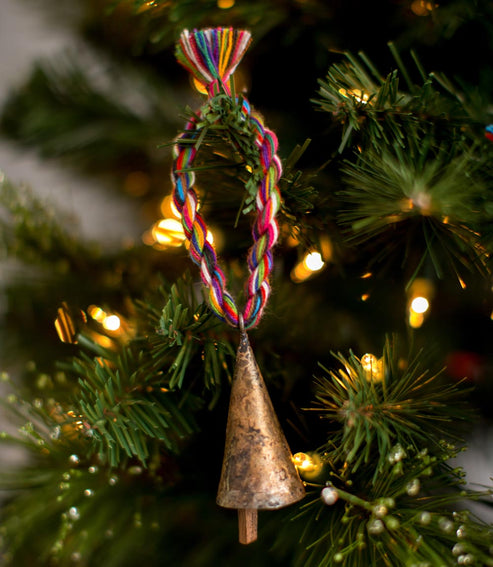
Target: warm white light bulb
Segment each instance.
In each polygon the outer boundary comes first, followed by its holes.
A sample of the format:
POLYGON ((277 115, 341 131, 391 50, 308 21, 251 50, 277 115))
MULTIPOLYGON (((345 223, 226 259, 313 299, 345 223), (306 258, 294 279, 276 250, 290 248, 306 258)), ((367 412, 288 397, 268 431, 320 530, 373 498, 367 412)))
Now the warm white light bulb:
POLYGON ((311 252, 306 255, 304 259, 304 263, 307 269, 311 271, 316 271, 321 270, 325 263, 322 258, 321 254, 318 252, 311 252))
POLYGON ((318 477, 322 471, 323 465, 321 458, 316 452, 310 452, 310 454, 299 452, 292 456, 293 462, 301 476, 305 479, 312 480, 318 477))
POLYGON ((376 356, 372 354, 365 354, 361 359, 361 363, 363 368, 370 371, 375 368, 378 362, 378 360, 376 356))
POLYGON ((426 312, 429 308, 429 302, 425 297, 419 296, 413 299, 411 303, 411 310, 417 313, 421 314, 426 312))
POLYGON ((313 461, 311 457, 305 453, 299 452, 293 455, 292 459, 295 465, 298 469, 305 470, 310 470, 313 466, 313 461))
POLYGON ((383 358, 379 359, 374 355, 367 353, 361 359, 361 365, 366 375, 366 380, 371 381, 378 382, 383 380, 384 374, 384 366, 383 358))
POLYGON ((104 328, 110 331, 115 331, 119 329, 121 324, 120 319, 117 315, 110 315, 105 318, 102 323, 104 328))
POLYGON ((183 229, 182 223, 176 219, 172 218, 165 218, 156 223, 152 228, 152 235, 155 242, 161 245, 180 246, 186 238, 183 229))

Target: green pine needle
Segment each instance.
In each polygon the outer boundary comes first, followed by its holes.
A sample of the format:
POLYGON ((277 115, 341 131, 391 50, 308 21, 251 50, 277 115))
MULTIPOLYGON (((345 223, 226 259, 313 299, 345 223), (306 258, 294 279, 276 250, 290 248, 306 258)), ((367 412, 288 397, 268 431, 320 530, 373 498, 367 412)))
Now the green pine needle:
POLYGON ((109 63, 105 70, 107 77, 114 73, 109 86, 95 81, 74 54, 64 54, 52 62, 46 61, 37 63, 23 88, 12 92, 2 110, 0 127, 4 135, 28 146, 35 146, 44 156, 61 158, 85 167, 92 172, 105 168, 110 170, 131 156, 140 160, 152 161, 155 146, 169 133, 170 137, 176 128, 177 118, 167 109, 178 106, 175 100, 170 99, 170 91, 162 86, 158 90, 155 78, 135 68, 118 69, 118 76, 109 63), (129 91, 131 85, 133 96, 140 90, 147 94, 138 103, 126 101, 124 93, 129 91))
POLYGON ((150 356, 142 364, 142 370, 150 376, 158 375, 163 385, 171 390, 180 389, 188 389, 194 386, 200 394, 210 396, 209 407, 213 407, 219 397, 224 381, 231 381, 232 373, 231 367, 235 354, 235 348, 230 340, 220 334, 221 322, 212 315, 205 302, 200 302, 190 291, 190 286, 194 285, 189 273, 183 276, 172 285, 162 284, 158 298, 152 303, 145 301, 139 302, 139 308, 150 323, 145 331, 146 338, 143 344, 148 344, 150 356), (155 308, 156 302, 165 300, 165 304, 161 311, 155 308))
POLYGON ((357 156, 354 161, 346 161, 342 169, 346 185, 339 193, 342 200, 339 220, 346 232, 346 239, 355 244, 369 244, 381 238, 391 237, 391 244, 376 255, 373 261, 380 261, 391 256, 392 250, 399 250, 402 257, 405 250, 413 246, 421 250, 421 257, 428 256, 433 260, 437 276, 442 278, 445 268, 462 276, 464 268, 486 274, 488 254, 487 242, 478 231, 482 225, 487 226, 491 217, 485 197, 488 193, 487 182, 481 168, 481 155, 473 148, 454 155, 444 146, 437 145, 432 136, 422 138, 409 136, 406 140, 406 151, 397 146, 389 148, 385 146, 378 151, 370 149, 357 156), (416 240, 415 231, 421 235, 416 240))
POLYGON ((456 422, 459 416, 466 420, 470 414, 461 401, 463 394, 460 387, 444 385, 438 374, 431 376, 420 370, 421 356, 408 363, 399 357, 395 345, 387 341, 382 359, 335 356, 342 367, 338 370, 325 370, 327 375, 316 382, 314 411, 324 420, 330 420, 327 443, 319 450, 320 461, 314 460, 316 471, 302 472, 310 491, 279 536, 279 546, 300 537, 300 546, 283 547, 285 552, 294 554, 296 566, 321 567, 375 565, 398 567, 423 564, 452 566, 462 562, 488 566, 493 565, 491 550, 493 530, 464 509, 464 501, 481 500, 492 492, 464 491, 464 472, 459 468, 452 468, 449 463, 461 449, 449 441, 457 438, 456 422), (329 491, 330 500, 324 501, 325 491, 329 491))
POLYGON ((338 422, 341 427, 335 433, 331 432, 324 450, 330 452, 332 459, 344 461, 354 473, 358 468, 371 461, 375 463, 373 478, 375 480, 384 468, 389 451, 395 446, 422 448, 435 445, 443 439, 457 437, 457 416, 462 416, 463 421, 470 418, 470 412, 461 401, 463 394, 458 387, 443 384, 439 378, 440 374, 430 375, 421 369, 422 365, 419 356, 408 362, 399 358, 396 347, 387 341, 383 356, 379 362, 362 361, 352 353, 348 358, 340 354, 335 357, 344 366, 337 371, 323 368, 327 375, 317 379, 315 397, 317 401, 312 411, 318 411, 322 418, 338 422))
MULTIPOLYGON (((163 384, 162 378, 159 373, 146 375, 142 366, 142 353, 138 352, 132 344, 122 347, 122 354, 105 349, 104 356, 100 355, 101 347, 97 347, 98 356, 92 358, 83 352, 65 367, 66 372, 79 376, 80 393, 73 410, 84 425, 85 433, 101 462, 106 462, 113 466, 117 466, 125 456, 129 458, 137 457, 142 464, 146 464, 157 440, 161 442, 164 448, 172 453, 177 453, 185 440, 197 429, 193 415, 202 405, 198 399, 189 393, 185 398, 170 391, 163 384)), ((79 339, 81 347, 92 347, 91 343, 82 335, 79 339)))
POLYGON ((457 450, 448 443, 443 443, 433 456, 426 451, 408 447, 406 451, 399 445, 392 448, 378 477, 373 483, 368 481, 368 470, 364 473, 352 474, 346 466, 334 467, 335 463, 326 463, 326 484, 312 485, 309 494, 297 513, 292 515, 291 524, 286 525, 279 539, 285 541, 292 530, 302 530, 301 549, 296 550, 296 565, 324 567, 341 564, 347 567, 358 567, 362 565, 384 565, 398 567, 423 563, 431 565, 456 565, 459 556, 468 557, 465 564, 473 560, 482 565, 493 565, 490 546, 493 539, 492 529, 463 508, 465 499, 478 500, 489 492, 482 493, 462 490, 462 471, 452 470, 447 464, 447 460, 455 456, 457 450), (331 490, 332 504, 325 503, 322 491, 331 490))
POLYGON ((95 246, 83 243, 74 233, 74 223, 54 208, 49 206, 33 193, 31 189, 25 186, 19 186, 13 183, 0 170, 0 206, 7 215, 3 215, 0 221, 0 254, 5 257, 13 257, 24 262, 29 265, 48 266, 62 275, 72 271, 80 271, 84 269, 86 262, 90 263, 99 259, 101 253, 95 246))
POLYGON ((425 131, 435 124, 459 133, 466 124, 470 127, 471 118, 468 114, 467 102, 463 102, 454 91, 444 93, 436 87, 440 86, 435 75, 431 73, 426 76, 415 54, 413 54, 421 84, 413 84, 399 55, 393 48, 393 54, 401 72, 407 80, 408 91, 400 89, 399 74, 397 69, 382 77, 368 57, 363 53, 359 56, 361 61, 351 53, 345 53, 346 61, 331 65, 325 79, 320 80, 319 98, 312 100, 319 109, 330 114, 342 125, 341 142, 339 148, 340 154, 352 142, 352 138, 358 133, 354 145, 371 146, 377 151, 383 145, 395 145, 405 148, 404 142, 410 130, 425 131))

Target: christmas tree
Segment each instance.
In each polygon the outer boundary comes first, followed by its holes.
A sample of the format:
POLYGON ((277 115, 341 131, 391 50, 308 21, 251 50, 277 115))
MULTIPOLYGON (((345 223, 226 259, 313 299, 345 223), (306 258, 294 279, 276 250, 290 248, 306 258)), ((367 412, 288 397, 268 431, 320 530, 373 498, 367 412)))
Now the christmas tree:
POLYGON ((81 235, 73 218, 4 171, 0 176, 2 262, 15 262, 16 275, 3 281, 1 453, 17 459, 1 458, 0 557, 4 565, 130 567, 140 563, 192 567, 257 565, 309 567, 493 565, 490 485, 472 486, 462 466, 474 431, 487 431, 491 422, 491 272, 493 191, 493 70, 493 7, 485 0, 436 3, 417 0, 377 3, 270 0, 108 0, 74 3, 75 17, 61 19, 58 5, 42 2, 43 15, 69 29, 94 54, 90 62, 79 52, 37 62, 30 75, 13 88, 0 113, 1 136, 105 190, 107 202, 125 200, 135 212, 135 225, 117 246, 81 235), (272 458, 265 458, 249 403, 240 401, 237 411, 252 430, 246 441, 229 432, 235 389, 246 368, 270 394, 269 418, 280 425, 272 458), (291 487, 285 500, 273 503, 271 475, 287 446, 291 487), (223 493, 231 488, 232 451, 244 455, 234 477, 244 488, 232 506, 223 493), (256 482, 269 494, 258 506, 247 498, 256 482), (265 467, 254 479, 249 466, 265 467), (258 538, 253 526, 258 507, 258 538))

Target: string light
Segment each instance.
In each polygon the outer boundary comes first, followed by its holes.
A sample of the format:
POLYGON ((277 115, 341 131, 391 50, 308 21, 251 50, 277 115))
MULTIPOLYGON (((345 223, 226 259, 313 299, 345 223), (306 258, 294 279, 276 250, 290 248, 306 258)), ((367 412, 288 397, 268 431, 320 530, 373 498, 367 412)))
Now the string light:
POLYGON ((92 305, 88 307, 87 311, 91 318, 101 323, 104 319, 106 315, 105 311, 98 306, 92 305))
POLYGON ((414 298, 411 302, 410 309, 416 313, 418 314, 422 314, 426 312, 429 308, 429 302, 425 297, 419 296, 414 298))
POLYGON ((360 362, 365 374, 367 381, 379 382, 383 380, 384 376, 384 371, 383 358, 379 359, 373 354, 367 353, 362 357, 360 362))
POLYGON ((418 328, 421 327, 424 322, 425 318, 424 319, 424 314, 418 313, 415 312, 411 310, 409 313, 409 317, 408 320, 410 327, 414 328, 418 328))
POLYGON ((432 199, 429 193, 424 190, 416 190, 410 197, 409 199, 405 199, 401 202, 400 207, 403 212, 406 213, 412 210, 417 210, 421 215, 425 216, 429 216, 433 213, 432 204, 432 199))
POLYGON ((164 218, 173 218, 180 219, 181 216, 173 201, 172 195, 167 195, 162 201, 160 207, 161 212, 164 218))
POLYGON ((321 498, 324 503, 329 506, 330 506, 336 503, 339 497, 339 496, 336 490, 331 486, 327 486, 322 489, 321 494, 321 498))
POLYGON ((333 254, 333 245, 331 240, 328 235, 324 234, 319 239, 319 243, 321 255, 321 259, 326 263, 332 260, 333 254))
POLYGON ((90 317, 102 325, 104 329, 108 331, 115 332, 120 330, 122 326, 122 322, 120 317, 115 314, 109 314, 102 309, 102 308, 95 305, 92 305, 88 307, 87 311, 90 317))
POLYGON ((67 304, 64 302, 57 312, 57 316, 55 320, 55 328, 57 332, 59 338, 62 342, 76 344, 77 342, 76 338, 76 333, 74 323, 71 315, 68 308, 67 304))
POLYGON ((313 462, 311 458, 307 453, 299 452, 293 455, 293 462, 299 470, 310 470, 313 466, 313 462))
POLYGON ((84 432, 87 428, 82 416, 77 414, 73 410, 69 410, 65 415, 71 420, 67 423, 63 423, 61 428, 65 437, 69 439, 76 437, 79 432, 84 432))
POLYGON ((424 278, 416 278, 410 287, 408 293, 408 320, 410 327, 415 328, 421 327, 430 311, 431 305, 431 300, 434 295, 434 287, 431 281, 424 278))
POLYGON ((235 2, 235 0, 217 0, 217 4, 218 8, 223 9, 228 9, 234 6, 235 2))
POLYGON ((121 324, 121 322, 120 318, 116 315, 110 315, 105 317, 102 323, 103 327, 107 330, 112 331, 116 331, 120 328, 121 324))
POLYGON ((369 94, 359 89, 353 89, 347 90, 341 87, 338 92, 346 98, 352 98, 359 102, 363 104, 367 104, 369 100, 369 94))
MULTIPOLYGON (((360 278, 365 280, 371 278, 373 275, 373 273, 369 271, 361 275, 360 278)), ((360 297, 361 301, 365 302, 369 299, 370 295, 370 293, 366 292, 367 293, 363 293, 360 297)))
POLYGON ((323 466, 320 456, 316 453, 309 453, 299 452, 294 454, 292 458, 293 462, 301 476, 307 479, 312 479, 318 476, 322 470, 323 466))
POLYGON ((322 259, 321 253, 317 252, 311 252, 305 256, 303 262, 307 269, 313 272, 322 269, 325 263, 322 259))
POLYGON ((321 253, 317 251, 312 251, 306 253, 302 261, 297 264, 293 269, 291 273, 291 279, 296 283, 300 283, 306 280, 324 267, 326 263, 323 259, 321 253))
POLYGON ((151 229, 151 232, 155 242, 159 245, 164 245, 172 247, 176 247, 181 246, 186 239, 181 222, 176 219, 170 218, 166 218, 155 223, 151 229))
POLYGON ((87 320, 86 314, 81 310, 72 310, 66 302, 62 302, 61 307, 58 308, 57 312, 57 316, 54 323, 56 331, 60 340, 65 343, 77 344, 77 335, 81 324, 85 324, 87 320))
POLYGON ((296 227, 292 227, 286 223, 281 226, 281 237, 283 241, 288 247, 293 248, 300 244, 300 230, 296 227))
POLYGON ((147 10, 149 10, 156 7, 157 6, 159 6, 159 2, 158 2, 155 0, 149 0, 145 2, 139 7, 138 12, 143 12, 147 10))
MULTIPOLYGON (((142 239, 144 243, 158 250, 165 250, 169 248, 177 248, 183 245, 188 246, 188 242, 186 238, 181 220, 181 216, 174 203, 171 195, 168 195, 161 201, 160 210, 164 218, 154 223, 150 229, 143 234, 142 239)), ((208 230, 206 236, 207 241, 212 245, 215 243, 215 238, 212 232, 208 230)))

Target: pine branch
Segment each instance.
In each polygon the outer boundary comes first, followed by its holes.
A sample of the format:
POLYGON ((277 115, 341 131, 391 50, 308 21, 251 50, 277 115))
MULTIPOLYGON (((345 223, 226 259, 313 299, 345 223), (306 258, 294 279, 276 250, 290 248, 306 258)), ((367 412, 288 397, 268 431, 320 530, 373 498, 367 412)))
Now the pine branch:
POLYGON ((283 163, 283 173, 279 183, 280 190, 283 197, 282 208, 282 214, 289 224, 295 228, 299 228, 304 216, 315 212, 321 213, 322 204, 319 192, 312 186, 318 172, 308 172, 297 169, 297 164, 307 150, 311 140, 307 138, 302 146, 297 145, 283 163))
POLYGON ((302 548, 298 550, 295 565, 325 567, 340 564, 350 567, 364 565, 384 565, 392 567, 418 563, 452 566, 457 564, 458 558, 471 564, 493 565, 489 547, 493 538, 492 528, 463 509, 463 499, 478 500, 482 495, 450 488, 455 476, 443 465, 445 460, 453 456, 453 452, 447 451, 437 459, 413 451, 398 462, 389 461, 380 477, 382 486, 368 487, 362 479, 345 475, 345 483, 340 480, 341 471, 333 471, 325 486, 313 487, 298 514, 291 519, 294 526, 288 526, 279 539, 285 541, 294 535, 290 530, 304 528, 302 535, 302 548), (329 505, 324 499, 324 489, 332 494, 329 505), (396 464, 402 465, 396 473, 396 464))
MULTIPOLYGON (((109 169, 132 158, 137 163, 152 163, 158 142, 174 132, 176 118, 167 109, 178 106, 163 84, 156 84, 156 79, 142 71, 122 73, 122 69, 106 84, 97 81, 78 61, 74 55, 65 55, 54 62, 44 61, 36 64, 25 85, 11 93, 2 110, 0 125, 2 132, 10 138, 26 145, 36 147, 43 156, 61 158, 82 166, 91 171, 109 169), (129 84, 132 75, 132 92, 129 84)), ((116 74, 108 64, 105 75, 116 74)))
MULTIPOLYGON (((242 109, 243 98, 240 94, 236 101, 226 95, 218 95, 207 102, 201 110, 201 119, 191 110, 187 108, 187 119, 196 118, 198 132, 183 131, 179 141, 180 145, 193 144, 198 151, 194 164, 186 170, 197 172, 199 188, 204 188, 201 195, 202 206, 206 205, 214 210, 215 219, 235 208, 236 227, 241 216, 250 213, 254 208, 259 185, 264 174, 260 165, 256 136, 250 121, 245 121, 242 109)), ((283 174, 279 184, 283 199, 281 209, 282 216, 294 231, 301 231, 301 225, 306 226, 305 216, 316 211, 318 217, 323 218, 326 209, 318 192, 312 184, 317 172, 306 172, 296 169, 296 165, 307 149, 311 140, 306 140, 302 146, 297 145, 283 163, 283 174)))
MULTIPOLYGON (((0 488, 3 497, 0 553, 2 564, 42 566, 49 564, 69 567, 75 564, 114 567, 132 567, 137 559, 154 564, 158 557, 165 557, 170 564, 178 565, 183 562, 192 567, 204 567, 204 549, 210 549, 219 567, 228 567, 236 556, 235 547, 230 545, 236 535, 236 523, 215 505, 212 490, 204 489, 202 480, 198 480, 196 455, 189 455, 190 463, 185 459, 178 463, 177 458, 163 451, 154 450, 145 469, 133 459, 122 459, 118 467, 112 467, 87 452, 89 446, 87 437, 81 434, 86 428, 77 415, 51 399, 38 397, 32 403, 24 401, 19 392, 7 396, 6 408, 11 424, 24 423, 17 434, 0 433, 0 447, 13 446, 21 449, 27 459, 13 468, 0 470, 0 488)), ((264 550, 255 548, 248 551, 238 565, 283 565, 265 557, 264 550)))
POLYGON ((140 308, 154 331, 147 334, 151 352, 149 358, 143 365, 144 372, 157 373, 162 376, 161 380, 171 390, 194 387, 202 394, 203 387, 212 394, 209 407, 214 406, 220 394, 224 380, 232 381, 231 363, 235 355, 235 350, 232 344, 219 333, 220 323, 212 314, 204 302, 200 302, 193 292, 194 285, 191 276, 187 273, 172 285, 164 284, 160 289, 160 297, 165 299, 166 303, 161 311, 155 308, 157 301, 139 301, 140 308))
POLYGON ((359 467, 372 461, 374 465, 374 480, 381 474, 392 446, 424 448, 456 435, 457 415, 464 421, 470 413, 461 401, 463 393, 455 386, 444 386, 438 378, 439 374, 431 376, 421 370, 422 364, 417 356, 401 369, 403 361, 399 359, 396 346, 387 341, 382 359, 378 362, 361 360, 352 353, 348 359, 339 353, 336 357, 345 368, 335 371, 324 369, 328 376, 317 380, 315 395, 319 412, 324 419, 335 420, 343 427, 328 442, 324 450, 330 451, 333 459, 345 461, 352 472, 356 472, 359 467))
MULTIPOLYGON (((232 159, 236 174, 243 183, 246 193, 243 200, 244 206, 241 212, 245 214, 253 210, 256 195, 259 183, 263 176, 258 148, 255 142, 256 138, 254 128, 251 121, 245 119, 242 113, 243 98, 240 94, 236 100, 228 95, 219 94, 207 101, 202 108, 200 114, 200 119, 197 123, 197 132, 183 131, 184 137, 180 139, 180 143, 192 143, 197 150, 205 146, 208 150, 205 157, 187 171, 194 171, 208 169, 214 169, 219 165, 216 158, 227 157, 232 159), (228 149, 225 157, 222 152, 225 145, 228 149)), ((190 116, 195 115, 189 111, 190 116)))
POLYGON ((336 194, 341 200, 339 220, 348 242, 358 246, 368 244, 373 264, 396 257, 409 266, 413 278, 426 258, 430 258, 439 279, 452 272, 461 282, 467 278, 465 272, 478 271, 483 275, 487 274, 490 243, 489 187, 491 178, 488 163, 491 158, 491 148, 481 140, 488 112, 484 103, 481 108, 476 98, 466 90, 462 92, 442 74, 425 72, 416 56, 412 53, 421 82, 415 83, 395 47, 389 44, 398 69, 383 78, 363 52, 358 58, 347 52, 345 62, 331 66, 325 81, 321 81, 320 98, 314 101, 321 109, 332 114, 343 128, 340 153, 350 144, 357 148, 352 159, 344 161, 341 170, 344 188, 336 194), (399 76, 404 77, 408 90, 401 90, 399 76), (412 249, 413 259, 407 255, 412 249))
POLYGON ((335 355, 345 369, 327 371, 328 377, 317 381, 315 412, 332 421, 327 444, 321 447, 309 468, 299 470, 310 488, 308 496, 279 535, 278 546, 296 555, 295 565, 313 567, 380 565, 395 567, 414 564, 451 565, 463 562, 472 564, 493 565, 490 547, 493 537, 492 529, 463 508, 466 500, 480 500, 492 491, 476 492, 463 490, 464 474, 460 468, 452 469, 448 462, 455 457, 460 449, 450 442, 454 435, 454 420, 466 418, 467 412, 460 408, 460 388, 443 385, 437 375, 429 377, 419 370, 419 357, 405 367, 394 346, 387 342, 382 360, 360 360, 352 354, 348 357, 335 355), (288 544, 301 532, 301 548, 295 549, 288 544))
POLYGON ((134 345, 123 346, 120 352, 114 352, 90 342, 81 335, 79 343, 95 352, 96 358, 91 358, 83 353, 69 365, 64 365, 64 371, 79 377, 80 393, 74 404, 74 410, 85 429, 85 434, 91 439, 91 443, 101 462, 107 462, 111 466, 117 466, 125 455, 129 458, 136 457, 145 465, 148 460, 158 439, 170 453, 178 453, 184 440, 192 434, 197 428, 193 415, 202 405, 194 395, 178 396, 163 386, 161 373, 147 374, 142 368, 143 353, 136 350, 134 345))
POLYGON ((147 463, 158 441, 171 453, 179 453, 184 443, 198 429, 194 416, 202 406, 203 389, 213 394, 208 405, 213 406, 219 397, 224 378, 231 378, 230 364, 235 351, 229 342, 219 337, 216 330, 219 322, 211 316, 204 303, 200 303, 190 294, 191 278, 186 276, 171 286, 163 285, 157 297, 167 302, 161 312, 147 301, 138 302, 142 322, 138 336, 129 342, 113 341, 110 347, 102 346, 88 335, 89 327, 78 335, 78 345, 84 351, 71 361, 59 364, 67 375, 77 379, 81 390, 74 394, 73 409, 101 462, 117 467, 123 458, 138 458, 143 464, 147 463))
POLYGON ((121 308, 124 296, 131 291, 141 290, 143 283, 149 284, 158 259, 149 247, 137 247, 114 252, 104 253, 98 244, 85 241, 77 232, 77 226, 73 219, 33 194, 30 188, 15 185, 0 173, 0 207, 3 213, 0 222, 0 256, 4 259, 14 259, 16 263, 4 283, 5 313, 2 324, 4 346, 3 359, 19 356, 21 349, 30 353, 38 362, 49 353, 53 355, 57 348, 53 322, 63 301, 69 303, 75 314, 95 303, 108 301, 121 308), (46 332, 47 328, 54 332, 46 332))
POLYGON ((398 146, 390 148, 383 146, 378 151, 371 149, 363 152, 352 161, 345 161, 342 171, 346 185, 339 193, 342 203, 339 220, 345 230, 348 241, 360 245, 392 235, 392 244, 378 252, 372 261, 376 262, 390 257, 393 249, 403 252, 412 245, 415 249, 421 245, 421 258, 428 256, 434 261, 437 277, 443 277, 444 267, 464 278, 463 268, 487 274, 488 240, 478 232, 489 225, 489 182, 483 161, 484 157, 479 147, 464 148, 457 144, 452 152, 448 146, 438 144, 432 135, 421 138, 415 134, 405 137, 405 151, 398 146), (421 232, 420 239, 416 239, 415 232, 421 232), (411 231, 408 226, 414 226, 415 230, 411 231))
POLYGON ((93 262, 99 259, 100 253, 94 245, 83 244, 73 233, 73 220, 69 225, 69 218, 64 218, 61 213, 46 205, 42 200, 35 196, 29 188, 14 185, 0 172, 0 204, 9 216, 0 221, 0 239, 1 252, 3 256, 13 257, 24 262, 29 265, 44 265, 61 274, 65 274, 71 271, 82 271, 85 262, 93 262), (68 230, 70 224, 72 231, 68 230))
POLYGON ((464 98, 457 93, 449 81, 433 73, 426 74, 413 52, 413 55, 421 81, 420 85, 411 81, 407 70, 394 47, 390 44, 401 73, 407 81, 408 91, 401 90, 399 70, 395 69, 384 78, 364 53, 360 53, 361 62, 352 53, 345 53, 347 61, 330 66, 325 80, 320 80, 319 98, 312 100, 321 110, 331 114, 342 126, 341 142, 339 148, 341 154, 348 145, 367 147, 371 145, 376 152, 384 145, 405 147, 410 132, 419 136, 431 129, 437 131, 445 129, 448 134, 454 136, 457 140, 464 136, 464 131, 471 128, 471 117, 468 113, 468 106, 464 98), (436 88, 448 81, 449 90, 436 88), (351 140, 356 132, 356 140, 351 140))

